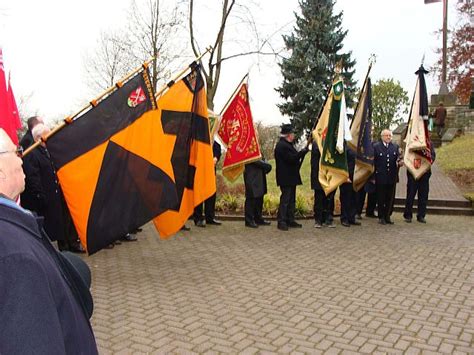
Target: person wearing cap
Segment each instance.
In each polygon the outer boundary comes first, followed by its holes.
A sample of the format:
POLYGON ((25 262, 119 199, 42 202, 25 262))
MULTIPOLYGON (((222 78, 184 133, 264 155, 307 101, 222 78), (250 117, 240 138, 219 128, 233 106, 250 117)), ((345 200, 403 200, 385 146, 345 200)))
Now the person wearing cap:
POLYGON ((309 151, 307 147, 303 148, 301 151, 297 151, 294 145, 295 136, 292 124, 283 124, 281 127, 280 138, 275 147, 274 153, 276 164, 276 181, 281 191, 280 202, 277 217, 278 223, 276 228, 285 231, 289 228, 300 228, 303 226, 295 221, 296 186, 303 184, 299 173, 301 164, 305 156, 309 151))
POLYGON ((41 225, 42 219, 36 217, 29 211, 22 208, 15 202, 25 186, 25 176, 22 169, 22 159, 17 155, 18 150, 4 130, 0 128, 0 308, 0 354, 99 354, 89 319, 92 314, 93 303, 89 289, 90 285, 90 272, 85 262, 71 254, 65 256, 54 248, 41 225))

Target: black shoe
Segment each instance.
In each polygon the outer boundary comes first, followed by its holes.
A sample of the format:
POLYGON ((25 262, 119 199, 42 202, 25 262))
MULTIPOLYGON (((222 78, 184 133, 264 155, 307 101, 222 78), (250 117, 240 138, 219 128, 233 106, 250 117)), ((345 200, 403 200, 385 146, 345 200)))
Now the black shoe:
POLYGON ((131 232, 131 233, 135 234, 141 232, 142 232, 142 228, 136 228, 136 229, 131 232))
POLYGON ((378 223, 382 225, 386 225, 387 224, 385 220, 383 219, 379 219, 379 222, 378 223))
POLYGON ((346 221, 341 221, 341 225, 345 227, 350 227, 350 223, 346 221))
POLYGON ((366 214, 366 217, 371 218, 376 218, 378 217, 374 214, 366 214))
POLYGON ((128 233, 120 239, 121 241, 130 242, 134 242, 138 240, 136 236, 134 234, 128 233))
POLYGON ((258 228, 258 225, 254 222, 246 222, 245 225, 246 227, 253 228, 258 228))
POLYGON ((361 226, 361 222, 355 221, 350 221, 349 223, 352 225, 361 226))
POLYGON ((260 226, 266 226, 271 225, 271 222, 270 221, 260 220, 262 221, 257 221, 256 224, 260 226))
POLYGON ((358 220, 362 220, 362 215, 360 214, 356 214, 355 218, 358 220))
POLYGON ((404 218, 404 221, 407 223, 412 223, 412 218, 404 218))
POLYGON ((220 225, 223 223, 215 219, 210 219, 212 220, 206 220, 206 223, 210 225, 220 225))
POLYGON ((386 224, 388 224, 392 225, 395 223, 389 218, 385 220, 386 224))
POLYGON ((285 223, 278 223, 277 228, 280 230, 284 231, 288 231, 288 225, 285 223))
POLYGON ((302 228, 302 224, 300 224, 295 221, 292 221, 288 223, 288 227, 293 228, 302 228))
POLYGON ((198 227, 199 227, 203 228, 206 227, 206 222, 204 220, 200 220, 196 222, 195 221, 195 225, 198 227))
POLYGON ((81 245, 80 245, 76 247, 72 247, 69 251, 73 253, 78 253, 83 254, 81 253, 86 253, 86 252, 81 245))
POLYGON ((418 217, 417 220, 420 224, 421 223, 426 224, 426 221, 424 217, 418 217))
POLYGON ((115 243, 113 244, 117 245, 121 245, 123 243, 119 240, 117 240, 113 242, 115 243))
POLYGON ((185 231, 190 231, 191 228, 186 226, 187 225, 183 225, 180 230, 185 231))

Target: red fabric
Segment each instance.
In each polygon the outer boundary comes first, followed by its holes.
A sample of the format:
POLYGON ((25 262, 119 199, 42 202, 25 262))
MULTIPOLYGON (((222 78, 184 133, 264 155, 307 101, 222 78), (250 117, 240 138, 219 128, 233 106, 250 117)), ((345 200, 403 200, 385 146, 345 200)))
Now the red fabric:
POLYGON ((10 137, 14 144, 18 144, 17 130, 21 128, 21 124, 16 103, 9 79, 8 88, 7 86, 3 61, 2 49, 0 47, 0 126, 10 137))
POLYGON ((227 149, 223 165, 224 170, 233 166, 243 163, 255 160, 261 157, 260 149, 256 133, 253 125, 253 121, 248 96, 247 84, 243 84, 237 94, 223 114, 219 129, 218 134, 222 142, 226 145, 227 149))

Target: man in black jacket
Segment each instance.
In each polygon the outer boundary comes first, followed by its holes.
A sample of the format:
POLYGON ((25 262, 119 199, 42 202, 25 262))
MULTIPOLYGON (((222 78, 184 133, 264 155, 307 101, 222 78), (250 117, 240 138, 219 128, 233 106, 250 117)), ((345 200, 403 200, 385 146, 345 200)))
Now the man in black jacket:
POLYGON ((389 129, 384 129, 381 134, 381 141, 374 143, 374 162, 377 199, 379 224, 393 224, 393 222, 390 218, 390 214, 398 175, 398 168, 402 163, 400 159, 400 150, 398 145, 392 142, 392 133, 389 129))
POLYGON ((319 181, 319 167, 321 154, 320 153, 317 143, 313 140, 311 151, 311 187, 314 191, 314 207, 313 205, 315 223, 314 228, 321 228, 323 225, 331 228, 335 227, 330 217, 331 211, 331 200, 334 197, 335 191, 331 192, 327 197, 319 181))
POLYGON ((260 225, 270 225, 270 222, 264 220, 262 216, 263 204, 264 195, 267 193, 267 186, 266 175, 271 171, 272 166, 264 160, 262 159, 245 165, 244 177, 245 187, 245 226, 252 228, 256 228, 260 225))
MULTIPOLYGON (((60 250, 68 250, 74 252, 84 252, 78 240, 78 236, 74 226, 61 189, 55 169, 44 143, 43 143, 24 158, 24 170, 26 177, 26 183, 25 190, 21 195, 21 201, 22 207, 35 212, 44 218, 44 228, 50 239, 58 242, 58 246, 60 250)), ((44 125, 40 123, 34 127, 32 133, 35 141, 40 141, 42 136, 49 133, 49 129, 44 125)))
MULTIPOLYGON (((220 225, 223 223, 215 218, 215 213, 216 193, 204 201, 204 217, 203 214, 203 204, 196 206, 194 210, 193 217, 195 225, 199 227, 205 227, 206 224, 213 225, 220 225)), ((214 168, 216 171, 216 166, 221 157, 222 152, 220 144, 214 140, 213 145, 214 168)))
POLYGON ((97 348, 89 319, 92 313, 92 298, 88 289, 85 274, 79 272, 88 266, 78 257, 72 264, 54 249, 39 223, 32 214, 15 203, 24 188, 24 175, 22 169, 22 161, 16 154, 17 149, 5 132, 0 128, 0 307, 0 353, 8 354, 97 354, 97 348))
POLYGON ((299 171, 303 160, 309 149, 305 148, 300 151, 296 150, 293 144, 295 137, 292 124, 283 124, 281 127, 280 138, 275 148, 274 153, 276 164, 276 176, 277 186, 280 186, 281 194, 277 218, 278 220, 278 229, 287 231, 289 227, 294 228, 300 228, 303 226, 295 221, 296 186, 302 184, 299 171))

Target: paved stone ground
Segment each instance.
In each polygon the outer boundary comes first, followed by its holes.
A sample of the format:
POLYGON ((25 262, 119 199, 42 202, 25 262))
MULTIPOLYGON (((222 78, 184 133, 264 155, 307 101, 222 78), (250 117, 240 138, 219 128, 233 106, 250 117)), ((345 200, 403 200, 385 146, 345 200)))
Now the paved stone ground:
POLYGON ((400 214, 395 214, 395 226, 382 226, 371 220, 364 219, 361 227, 315 230, 310 220, 303 221, 304 229, 279 232, 274 225, 253 230, 244 227, 242 222, 227 222, 221 227, 193 228, 166 241, 158 240, 152 225, 146 225, 137 242, 124 244, 85 258, 92 270, 95 310, 92 322, 101 354, 186 353, 310 353, 353 354, 357 353, 424 354, 438 353, 461 354, 474 354, 474 217, 428 216, 428 225, 404 223, 400 214))
MULTIPOLYGON (((444 174, 439 166, 435 162, 432 167, 432 175, 430 178, 430 187, 429 198, 433 200, 458 201, 466 201, 460 190, 448 176, 444 174)), ((407 178, 406 167, 401 167, 399 174, 400 181, 397 185, 396 193, 396 197, 406 199, 406 190, 407 178)))

